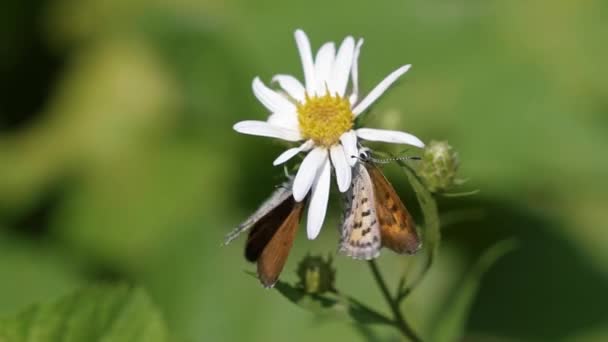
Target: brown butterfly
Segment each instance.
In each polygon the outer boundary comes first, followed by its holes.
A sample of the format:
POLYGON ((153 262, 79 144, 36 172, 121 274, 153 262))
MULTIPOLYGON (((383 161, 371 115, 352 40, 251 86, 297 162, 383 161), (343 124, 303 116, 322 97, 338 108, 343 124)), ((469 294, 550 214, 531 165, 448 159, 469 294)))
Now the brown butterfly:
POLYGON ((257 263, 257 275, 264 287, 272 287, 276 283, 289 255, 298 228, 304 205, 304 201, 296 202, 292 195, 292 181, 285 183, 274 192, 249 218, 227 236, 224 243, 227 244, 237 237, 242 232, 251 229, 245 247, 245 257, 248 261, 257 263))
POLYGON ((386 247, 398 253, 414 254, 421 245, 412 217, 392 186, 384 176, 380 170, 364 152, 360 162, 353 167, 353 181, 345 197, 345 212, 341 228, 341 235, 339 250, 356 259, 371 260, 379 255, 381 247, 386 247))

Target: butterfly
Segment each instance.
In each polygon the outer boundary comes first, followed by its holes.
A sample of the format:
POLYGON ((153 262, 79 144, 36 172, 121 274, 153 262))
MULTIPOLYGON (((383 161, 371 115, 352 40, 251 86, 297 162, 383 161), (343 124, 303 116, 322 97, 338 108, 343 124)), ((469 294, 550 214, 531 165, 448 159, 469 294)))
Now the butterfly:
POLYGON ((344 197, 345 201, 345 209, 340 231, 341 235, 339 245, 339 250, 349 256, 356 259, 368 260, 378 257, 381 247, 386 247, 398 253, 414 254, 421 246, 413 219, 393 187, 383 174, 366 153, 362 153, 359 161, 353 168, 353 178, 351 186, 344 197))
POLYGON ((276 283, 289 255, 300 221, 305 201, 297 202, 293 199, 292 189, 292 181, 288 181, 278 187, 264 203, 245 221, 230 233, 226 237, 224 244, 228 244, 243 232, 250 230, 245 248, 245 257, 248 261, 257 263, 257 275, 264 287, 272 287, 276 283))

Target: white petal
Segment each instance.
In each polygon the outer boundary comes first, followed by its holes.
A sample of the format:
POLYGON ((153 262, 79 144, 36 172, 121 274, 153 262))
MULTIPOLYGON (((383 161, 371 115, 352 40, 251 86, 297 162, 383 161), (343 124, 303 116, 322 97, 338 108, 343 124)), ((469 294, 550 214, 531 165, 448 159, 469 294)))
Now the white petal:
POLYGON ((356 131, 359 138, 371 141, 378 141, 391 143, 406 144, 422 148, 426 145, 420 140, 420 139, 413 135, 408 133, 397 131, 365 128, 361 128, 356 131))
POLYGON ((314 90, 316 85, 315 80, 313 59, 309 40, 305 33, 299 29, 295 31, 295 38, 296 42, 299 52, 303 68, 306 89, 309 94, 314 94, 314 90))
POLYGON ((287 161, 296 155, 300 152, 304 151, 308 151, 313 146, 313 142, 314 141, 310 140, 298 147, 292 148, 285 151, 274 160, 273 165, 275 166, 279 165, 287 161))
POLYGON ((269 88, 257 77, 253 79, 252 87, 254 94, 258 99, 269 111, 274 113, 281 112, 295 112, 296 108, 294 104, 290 102, 287 98, 280 94, 269 88))
POLYGON ((384 93, 399 77, 409 70, 412 65, 405 65, 396 70, 390 74, 383 80, 353 109, 353 113, 357 116, 364 111, 384 93))
POLYGON ((308 239, 312 240, 317 237, 323 225, 327 209, 330 186, 330 166, 329 159, 326 159, 317 177, 312 193, 310 203, 308 210, 307 223, 307 233, 308 239))
POLYGON ((351 168, 347 161, 343 147, 339 143, 330 148, 330 152, 331 160, 335 170, 336 178, 338 187, 340 192, 344 192, 348 190, 351 182, 352 173, 351 168))
POLYGON ((318 52, 315 59, 315 78, 317 83, 316 86, 316 95, 324 95, 328 86, 330 74, 332 67, 334 63, 335 55, 335 44, 332 42, 328 42, 321 47, 318 52))
POLYGON ((357 137, 355 132, 352 130, 343 134, 340 138, 345 154, 347 160, 349 165, 352 166, 356 164, 358 155, 357 141, 357 137))
POLYGON ((336 56, 329 84, 330 89, 333 94, 337 93, 341 96, 344 96, 353 60, 354 48, 355 43, 353 37, 347 36, 341 45, 336 56))
POLYGON ((293 189, 293 195, 295 200, 299 202, 303 200, 310 189, 321 165, 327 160, 327 150, 324 148, 315 148, 306 156, 301 164, 294 180, 293 189))
POLYGON ((296 112, 290 113, 275 113, 271 114, 267 120, 267 122, 274 126, 284 128, 295 131, 299 131, 299 125, 296 112))
POLYGON ((299 132, 280 127, 275 126, 263 121, 247 120, 249 121, 243 121, 236 123, 233 127, 234 130, 240 133, 261 136, 271 137, 289 141, 298 141, 302 139, 299 132))
POLYGON ((360 50, 364 41, 362 37, 357 43, 354 52, 351 72, 352 92, 349 99, 352 106, 357 102, 359 89, 358 84, 358 59, 360 54, 360 50))
POLYGON ((304 101, 305 95, 305 90, 303 85, 294 77, 290 75, 284 75, 280 74, 273 77, 272 81, 279 83, 280 87, 290 96, 294 99, 300 102, 304 101))

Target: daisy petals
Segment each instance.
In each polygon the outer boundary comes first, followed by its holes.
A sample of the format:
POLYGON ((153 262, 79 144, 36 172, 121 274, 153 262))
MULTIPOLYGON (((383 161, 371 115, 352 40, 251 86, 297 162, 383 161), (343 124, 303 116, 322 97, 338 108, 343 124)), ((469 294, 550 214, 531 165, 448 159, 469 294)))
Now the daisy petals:
POLYGON ((328 85, 330 74, 334 63, 335 55, 335 44, 332 42, 328 42, 323 45, 319 50, 315 59, 315 67, 316 89, 316 95, 323 95, 326 93, 326 89, 328 85))
POLYGON ((349 36, 346 37, 338 50, 333 68, 329 85, 332 93, 338 93, 340 97, 344 95, 348 81, 353 60, 354 48, 355 43, 353 37, 349 36))
POLYGON ((340 140, 344 150, 346 159, 349 165, 352 166, 356 164, 358 155, 357 140, 357 134, 352 130, 341 135, 340 140))
POLYGON ((418 147, 422 149, 425 145, 420 139, 413 135, 408 133, 398 131, 377 129, 361 128, 356 131, 358 137, 365 140, 374 141, 378 141, 390 143, 406 144, 418 147))
POLYGON ((351 182, 352 173, 350 165, 348 164, 346 156, 343 148, 341 144, 336 144, 330 148, 330 153, 331 161, 334 167, 336 176, 337 184, 340 192, 344 192, 348 190, 351 182))
POLYGON ((269 88, 257 77, 253 79, 252 87, 254 94, 259 101, 268 109, 274 113, 279 112, 295 112, 296 108, 295 105, 282 95, 269 88))
POLYGON ((305 157, 299 168, 294 180, 293 189, 293 195, 295 200, 299 202, 303 200, 310 189, 316 177, 320 167, 327 158, 327 150, 324 148, 315 148, 305 157))
POLYGON ((295 131, 299 131, 299 125, 296 113, 273 113, 268 117, 267 122, 272 125, 291 130, 295 131))
POLYGON ((281 74, 279 75, 275 75, 272 79, 273 82, 277 82, 280 86, 289 96, 298 101, 302 102, 305 97, 305 91, 304 87, 299 80, 294 77, 290 75, 285 75, 281 74))
POLYGON ((261 136, 277 138, 288 141, 297 141, 301 140, 300 132, 296 131, 287 129, 282 127, 278 127, 271 124, 263 121, 248 120, 236 123, 233 127, 234 130, 240 133, 261 136))
POLYGON ((357 102, 359 89, 358 84, 358 59, 360 54, 360 50, 364 41, 362 38, 357 41, 354 52, 352 64, 351 75, 352 92, 349 98, 351 105, 353 105, 357 102))
POLYGON ((304 32, 300 29, 296 30, 294 35, 295 37, 296 43, 300 56, 303 68, 306 89, 309 94, 314 94, 315 83, 314 66, 311 49, 310 43, 308 38, 304 32))
POLYGON ((330 184, 330 164, 329 159, 326 158, 321 168, 318 176, 316 180, 312 191, 310 203, 308 210, 307 223, 307 233, 308 239, 312 240, 317 237, 323 225, 326 213, 329 196, 330 184))
POLYGON ((384 79, 353 109, 353 113, 357 116, 367 109, 371 105, 401 76, 410 69, 411 65, 404 65, 391 73, 384 79))
POLYGON ((288 149, 282 153, 274 160, 273 165, 276 166, 284 163, 295 156, 296 155, 300 152, 309 150, 313 145, 313 144, 312 140, 310 140, 298 147, 288 149))

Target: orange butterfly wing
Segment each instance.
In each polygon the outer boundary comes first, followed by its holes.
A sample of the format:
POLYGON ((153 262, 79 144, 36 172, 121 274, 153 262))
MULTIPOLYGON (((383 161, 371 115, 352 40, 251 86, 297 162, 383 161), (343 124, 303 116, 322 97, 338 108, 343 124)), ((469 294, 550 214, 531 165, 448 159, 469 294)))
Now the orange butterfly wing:
POLYGON ((250 233, 246 244, 245 255, 248 260, 253 262, 257 262, 257 271, 259 279, 265 287, 272 287, 276 282, 286 262, 294 241, 304 205, 304 202, 297 202, 290 196, 270 213, 254 226, 250 233))
POLYGON ((414 254, 420 247, 420 242, 413 219, 393 187, 376 166, 370 163, 365 164, 374 185, 374 195, 376 202, 376 211, 380 225, 382 245, 398 253, 403 253, 414 254))

